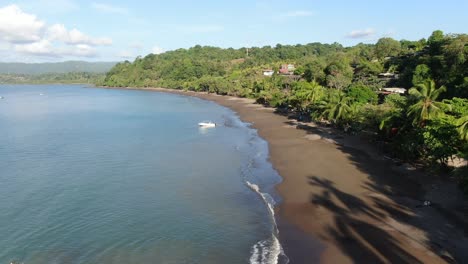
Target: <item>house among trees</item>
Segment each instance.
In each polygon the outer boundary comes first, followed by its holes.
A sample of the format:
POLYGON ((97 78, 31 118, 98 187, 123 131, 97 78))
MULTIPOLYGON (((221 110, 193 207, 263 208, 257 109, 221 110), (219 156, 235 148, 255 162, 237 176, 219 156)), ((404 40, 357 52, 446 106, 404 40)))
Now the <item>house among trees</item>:
POLYGON ((408 89, 402 88, 393 87, 389 88, 381 88, 380 90, 381 92, 379 93, 387 95, 388 94, 406 94, 407 90, 408 89))
POLYGON ((295 68, 294 64, 283 64, 280 66, 279 73, 279 74, 286 75, 292 75, 295 69, 295 68))
POLYGON ((270 69, 265 69, 263 70, 263 74, 264 76, 268 76, 270 77, 274 74, 274 70, 270 69))
POLYGON ((394 73, 388 72, 384 72, 386 73, 379 73, 378 76, 379 78, 384 79, 398 79, 399 77, 399 75, 394 73))

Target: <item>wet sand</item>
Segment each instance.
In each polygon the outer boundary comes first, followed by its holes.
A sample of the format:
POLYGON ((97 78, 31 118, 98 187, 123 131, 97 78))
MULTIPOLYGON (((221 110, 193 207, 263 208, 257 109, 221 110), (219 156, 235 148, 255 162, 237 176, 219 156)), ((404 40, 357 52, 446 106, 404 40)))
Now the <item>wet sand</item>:
POLYGON ((426 207, 422 206, 425 192, 418 180, 425 175, 410 166, 401 166, 383 156, 372 146, 355 137, 348 137, 330 129, 301 123, 276 113, 274 109, 255 104, 253 100, 240 98, 159 88, 144 88, 148 90, 193 96, 212 101, 236 111, 244 122, 249 122, 269 144, 271 163, 283 178, 283 182, 276 187, 283 200, 278 208, 280 240, 291 263, 450 263, 453 259, 468 260, 468 241, 460 224, 453 223, 443 213, 443 209, 436 206, 426 207))

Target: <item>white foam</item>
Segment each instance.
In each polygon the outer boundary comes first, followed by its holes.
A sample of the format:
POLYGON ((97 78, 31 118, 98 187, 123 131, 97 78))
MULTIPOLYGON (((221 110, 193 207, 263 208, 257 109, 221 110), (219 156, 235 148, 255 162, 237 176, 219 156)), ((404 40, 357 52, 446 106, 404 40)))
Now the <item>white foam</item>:
POLYGON ((259 241, 252 248, 252 254, 250 258, 250 264, 274 264, 278 263, 279 257, 282 252, 281 246, 278 240, 275 235, 272 235, 271 239, 259 241))
POLYGON ((261 241, 253 245, 250 260, 249 262, 252 264, 254 264, 258 263, 258 261, 260 254, 260 247, 259 243, 263 242, 261 241))
MULTIPOLYGON (((275 217, 274 207, 276 203, 275 199, 270 194, 262 192, 257 184, 252 183, 249 181, 255 173, 251 171, 256 169, 254 166, 256 160, 263 157, 264 153, 256 148, 257 144, 262 142, 258 140, 258 133, 254 130, 252 130, 251 137, 248 142, 248 149, 251 150, 247 155, 248 158, 245 166, 241 167, 241 174, 244 181, 248 188, 249 188, 260 196, 268 209, 270 218, 273 228, 271 236, 254 244, 251 249, 251 255, 249 261, 252 264, 280 264, 288 264, 289 260, 285 254, 278 238, 279 234, 275 217), (255 148, 255 152, 251 151, 255 148)), ((236 147, 237 151, 241 151, 241 149, 236 147)))
POLYGON ((275 215, 274 210, 274 205, 276 204, 273 198, 268 193, 264 193, 260 192, 260 189, 258 185, 250 183, 249 181, 246 181, 247 186, 261 196, 264 202, 267 206, 270 212, 270 215, 272 220, 276 228, 276 221, 274 215, 275 215))
POLYGON ((253 245, 251 252, 250 263, 253 264, 277 264, 280 256, 284 255, 283 250, 277 236, 278 236, 278 231, 275 218, 274 208, 275 202, 273 198, 267 193, 262 193, 258 185, 246 181, 247 186, 255 192, 261 196, 264 202, 267 206, 269 210, 271 219, 274 226, 274 231, 269 239, 264 240, 260 241, 253 245))

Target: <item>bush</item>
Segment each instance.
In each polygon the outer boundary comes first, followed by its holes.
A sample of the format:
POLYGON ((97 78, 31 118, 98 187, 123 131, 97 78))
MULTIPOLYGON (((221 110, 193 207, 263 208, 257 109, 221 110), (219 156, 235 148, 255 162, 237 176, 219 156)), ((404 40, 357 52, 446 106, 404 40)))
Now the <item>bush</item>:
POLYGON ((455 126, 450 122, 444 119, 437 119, 435 120, 431 120, 424 129, 423 135, 424 139, 425 153, 426 157, 434 162, 439 160, 442 164, 446 164, 449 158, 458 153, 458 149, 462 144, 455 126))
POLYGON ((358 114, 361 116, 366 128, 375 131, 377 131, 383 119, 390 115, 390 111, 394 110, 394 109, 385 104, 380 104, 382 105, 364 105, 360 110, 358 114))
POLYGON ((386 96, 384 102, 390 106, 396 108, 405 108, 406 102, 407 101, 406 97, 402 96, 398 94, 391 94, 386 96))
POLYGON ((418 127, 413 128, 402 128, 395 137, 392 143, 391 147, 393 153, 397 154, 398 157, 404 160, 410 161, 413 160, 417 160, 423 156, 423 152, 421 148, 424 144, 424 139, 422 135, 422 129, 418 127))
POLYGON ((352 97, 353 101, 359 104, 364 104, 369 103, 373 104, 377 103, 378 99, 378 97, 376 93, 369 88, 365 86, 353 86, 347 90, 347 96, 352 97))
POLYGON ((463 144, 458 135, 456 128, 449 120, 443 118, 437 119, 429 120, 425 127, 402 127, 393 140, 393 151, 406 160, 414 160, 421 159, 430 162, 433 166, 439 163, 443 165, 447 163, 450 157, 457 155, 463 146, 463 144))

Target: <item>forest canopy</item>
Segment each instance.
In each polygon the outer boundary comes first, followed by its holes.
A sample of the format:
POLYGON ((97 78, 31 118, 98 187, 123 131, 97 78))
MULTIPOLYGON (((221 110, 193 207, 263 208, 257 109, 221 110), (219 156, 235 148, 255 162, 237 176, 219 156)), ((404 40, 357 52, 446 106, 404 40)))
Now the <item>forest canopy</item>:
MULTIPOLYGON (((403 160, 425 162, 429 164, 447 164, 453 156, 468 157, 468 34, 445 34, 437 29, 427 39, 398 41, 391 38, 381 38, 374 44, 358 44, 349 48, 337 43, 328 44, 314 43, 302 45, 284 45, 244 48, 239 49, 195 46, 188 49, 180 49, 157 55, 153 54, 136 58, 134 62, 127 61, 117 64, 107 74, 101 85, 123 87, 160 87, 198 91, 252 98, 263 104, 295 113, 297 118, 323 122, 352 133, 371 132, 375 140, 396 157, 403 160)), ((460 178, 468 186, 467 175, 460 178)))

